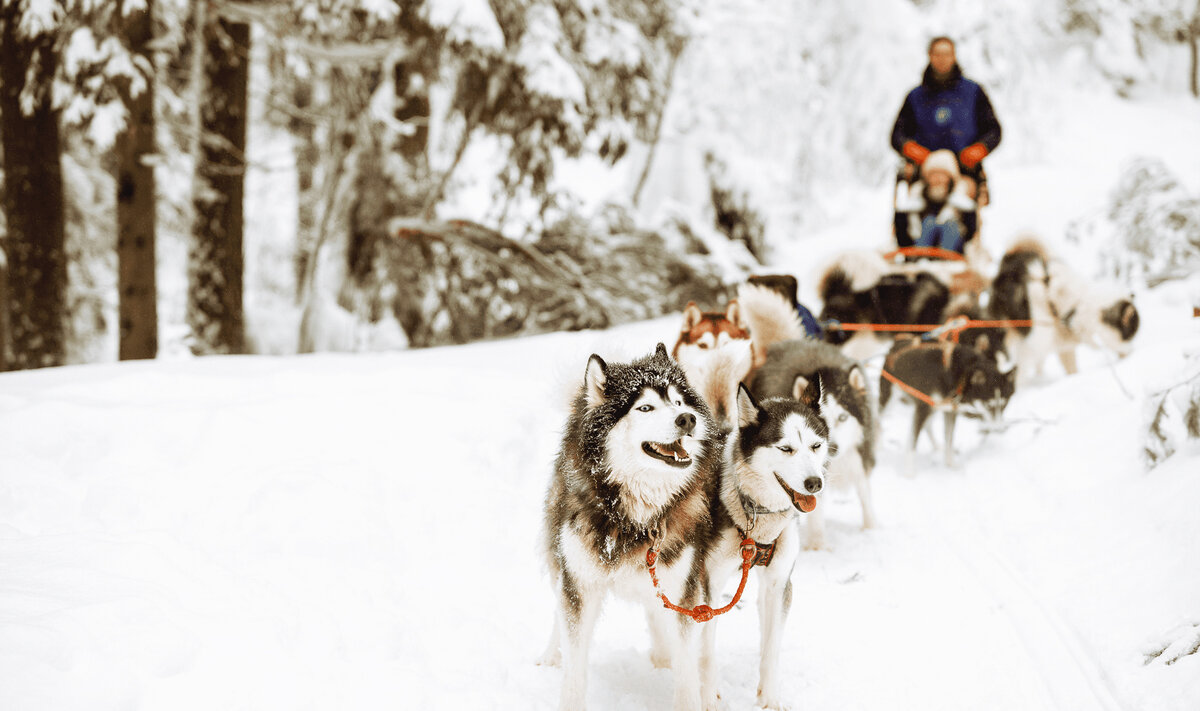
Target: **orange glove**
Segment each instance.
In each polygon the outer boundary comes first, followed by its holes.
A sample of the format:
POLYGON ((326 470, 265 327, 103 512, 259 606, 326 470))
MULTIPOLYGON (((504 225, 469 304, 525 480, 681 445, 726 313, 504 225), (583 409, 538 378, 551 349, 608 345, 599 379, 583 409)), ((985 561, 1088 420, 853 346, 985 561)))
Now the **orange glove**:
POLYGON ((902 145, 902 154, 915 163, 919 165, 923 163, 930 154, 930 150, 910 139, 902 145))
POLYGON ((963 166, 969 169, 973 169, 988 153, 988 149, 981 143, 975 143, 963 149, 960 155, 960 160, 963 166))

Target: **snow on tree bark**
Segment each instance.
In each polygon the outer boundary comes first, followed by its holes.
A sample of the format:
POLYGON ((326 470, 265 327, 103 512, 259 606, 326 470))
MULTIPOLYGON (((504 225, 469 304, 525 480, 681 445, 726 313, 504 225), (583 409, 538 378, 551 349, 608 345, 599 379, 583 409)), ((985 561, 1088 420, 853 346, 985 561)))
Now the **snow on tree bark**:
POLYGON ((67 261, 65 243, 63 178, 60 160, 59 110, 51 104, 50 87, 58 66, 54 35, 49 32, 26 38, 21 32, 22 6, 17 3, 0 4, 0 137, 2 141, 4 174, 3 209, 6 217, 7 297, 2 307, 8 311, 8 368, 21 369, 60 365, 65 361, 67 261))
POLYGON ((226 354, 243 352, 245 348, 243 309, 243 210, 250 31, 249 25, 220 18, 205 24, 205 89, 201 97, 202 137, 197 172, 198 183, 194 196, 195 222, 188 267, 189 288, 187 318, 193 337, 192 350, 199 354, 226 354))
MULTIPOLYGON (((151 71, 142 90, 134 95, 127 86, 120 91, 129 115, 126 128, 117 138, 116 149, 119 163, 117 181, 117 218, 119 354, 120 360, 154 358, 158 351, 156 261, 156 190, 154 168, 145 161, 156 153, 154 106, 154 77, 151 71)), ((153 69, 148 45, 153 36, 152 26, 153 0, 146 0, 145 8, 131 13, 123 20, 123 33, 129 51, 144 60, 144 66, 153 69)))

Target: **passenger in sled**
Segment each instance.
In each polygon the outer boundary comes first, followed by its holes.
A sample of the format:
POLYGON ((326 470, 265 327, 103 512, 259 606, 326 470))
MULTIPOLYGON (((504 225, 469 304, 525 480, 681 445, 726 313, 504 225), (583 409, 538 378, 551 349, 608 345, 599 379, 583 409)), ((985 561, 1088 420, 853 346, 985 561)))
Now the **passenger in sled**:
POLYGON ((896 119, 892 134, 892 146, 905 160, 897 179, 895 211, 895 237, 899 247, 939 247, 961 254, 978 232, 978 208, 988 204, 989 198, 985 173, 982 162, 1001 142, 1001 128, 988 97, 980 85, 964 77, 956 59, 954 42, 946 37, 936 37, 929 44, 929 62, 920 85, 909 92, 896 119))

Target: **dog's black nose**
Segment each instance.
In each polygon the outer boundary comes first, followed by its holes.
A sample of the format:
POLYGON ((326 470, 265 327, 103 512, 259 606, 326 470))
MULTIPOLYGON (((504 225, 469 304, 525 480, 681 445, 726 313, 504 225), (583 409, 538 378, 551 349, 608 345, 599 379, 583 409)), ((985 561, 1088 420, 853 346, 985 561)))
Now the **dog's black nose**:
POLYGON ((696 417, 690 413, 682 413, 676 418, 675 422, 676 426, 682 429, 687 433, 691 433, 694 429, 696 424, 696 417))
POLYGON ((804 480, 804 488, 811 494, 815 494, 821 490, 823 485, 820 477, 810 477, 804 480))

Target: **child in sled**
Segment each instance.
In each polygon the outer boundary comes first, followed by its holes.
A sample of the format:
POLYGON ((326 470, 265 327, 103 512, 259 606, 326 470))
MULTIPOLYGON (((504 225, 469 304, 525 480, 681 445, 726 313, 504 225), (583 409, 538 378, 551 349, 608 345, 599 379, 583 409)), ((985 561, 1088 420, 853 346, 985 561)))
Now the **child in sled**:
POLYGON ((977 209, 977 203, 969 196, 969 184, 960 174, 956 157, 949 149, 931 152, 921 166, 919 176, 911 182, 898 181, 896 186, 895 207, 896 240, 899 246, 936 247, 962 254, 966 243, 973 235, 973 230, 968 230, 977 209))

